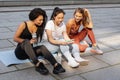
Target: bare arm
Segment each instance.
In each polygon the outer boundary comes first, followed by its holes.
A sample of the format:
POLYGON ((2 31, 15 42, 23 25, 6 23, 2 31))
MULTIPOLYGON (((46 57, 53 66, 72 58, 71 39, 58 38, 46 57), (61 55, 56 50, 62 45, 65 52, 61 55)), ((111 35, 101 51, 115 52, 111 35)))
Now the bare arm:
POLYGON ((51 30, 47 30, 46 28, 46 32, 49 42, 53 44, 63 45, 70 44, 70 43, 65 41, 55 40, 52 35, 52 31, 51 30))
POLYGON ((85 27, 92 28, 93 27, 93 23, 92 20, 91 15, 88 9, 85 9, 85 13, 89 20, 89 24, 86 24, 85 27))
POLYGON ((63 36, 66 41, 70 41, 71 40, 68 36, 68 35, 66 31, 64 31, 63 34, 63 36))
POLYGON ((25 40, 21 38, 20 37, 20 36, 23 31, 25 27, 25 23, 21 23, 19 27, 17 29, 13 39, 14 39, 14 41, 18 43, 21 43, 25 40))
POLYGON ((69 35, 70 34, 71 26, 72 26, 70 21, 68 21, 66 25, 67 34, 69 35))
MULTIPOLYGON (((21 23, 19 27, 17 29, 13 39, 14 39, 14 41, 18 43, 21 43, 25 40, 21 38, 20 37, 20 36, 25 28, 25 23, 21 23)), ((36 43, 36 39, 31 39, 30 42, 32 45, 35 41, 36 43)))

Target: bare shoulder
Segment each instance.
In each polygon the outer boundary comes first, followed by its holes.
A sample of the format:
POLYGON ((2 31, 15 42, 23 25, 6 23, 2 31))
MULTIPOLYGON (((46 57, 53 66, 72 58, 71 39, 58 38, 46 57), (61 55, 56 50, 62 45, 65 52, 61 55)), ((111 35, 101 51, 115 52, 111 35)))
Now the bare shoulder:
POLYGON ((69 19, 67 23, 70 24, 74 22, 74 19, 72 18, 70 19, 69 19))
POLYGON ((18 28, 19 30, 23 30, 25 27, 25 22, 24 22, 20 23, 20 24, 18 28))

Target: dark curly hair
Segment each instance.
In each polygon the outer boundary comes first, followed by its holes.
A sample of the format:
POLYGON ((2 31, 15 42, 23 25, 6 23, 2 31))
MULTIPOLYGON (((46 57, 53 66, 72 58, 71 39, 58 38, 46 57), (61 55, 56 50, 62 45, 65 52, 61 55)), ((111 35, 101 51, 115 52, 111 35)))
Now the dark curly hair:
POLYGON ((37 34, 37 39, 40 35, 40 41, 41 41, 43 34, 44 30, 47 20, 47 15, 45 11, 43 9, 39 8, 35 8, 32 10, 31 11, 29 14, 29 19, 32 21, 36 19, 37 17, 42 15, 43 17, 43 21, 42 25, 38 26, 39 25, 35 25, 38 27, 37 34))

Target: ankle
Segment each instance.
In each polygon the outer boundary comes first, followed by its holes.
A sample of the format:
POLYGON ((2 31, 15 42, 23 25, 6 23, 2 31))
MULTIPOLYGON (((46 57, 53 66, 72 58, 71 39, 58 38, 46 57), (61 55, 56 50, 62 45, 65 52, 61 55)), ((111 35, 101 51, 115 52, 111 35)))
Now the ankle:
POLYGON ((35 63, 35 67, 39 67, 40 63, 39 61, 36 65, 35 63))
POLYGON ((98 45, 96 43, 92 45, 95 47, 98 45))
POLYGON ((55 63, 54 66, 55 67, 59 64, 57 63, 55 63))

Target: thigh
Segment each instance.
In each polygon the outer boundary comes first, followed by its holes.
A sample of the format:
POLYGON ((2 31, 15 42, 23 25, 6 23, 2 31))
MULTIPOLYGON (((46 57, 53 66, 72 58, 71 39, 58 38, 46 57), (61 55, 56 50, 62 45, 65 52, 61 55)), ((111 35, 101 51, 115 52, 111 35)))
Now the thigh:
MULTIPOLYGON (((64 53, 67 51, 69 51, 70 48, 69 45, 60 45, 60 50, 63 54, 64 53)), ((66 41, 64 39, 60 39, 62 41, 66 41)))
POLYGON ((57 45, 52 44, 48 42, 43 42, 42 45, 44 45, 50 52, 51 53, 53 54, 59 50, 59 46, 57 45))
POLYGON ((80 41, 84 40, 87 35, 87 30, 85 28, 81 30, 78 34, 73 37, 73 38, 76 42, 80 42, 80 41))
POLYGON ((22 46, 18 45, 15 50, 15 54, 17 58, 22 60, 27 59, 29 58, 27 54, 25 52, 21 47, 22 46))
POLYGON ((64 45, 60 45, 60 49, 62 53, 66 53, 64 52, 69 51, 69 46, 67 45, 62 46, 64 45))
POLYGON ((72 53, 79 52, 79 46, 76 44, 72 44, 73 50, 72 48, 72 53))
POLYGON ((42 45, 39 46, 35 47, 33 47, 33 51, 34 50, 36 56, 38 57, 39 56, 43 56, 42 53, 42 47, 41 49, 42 45))

